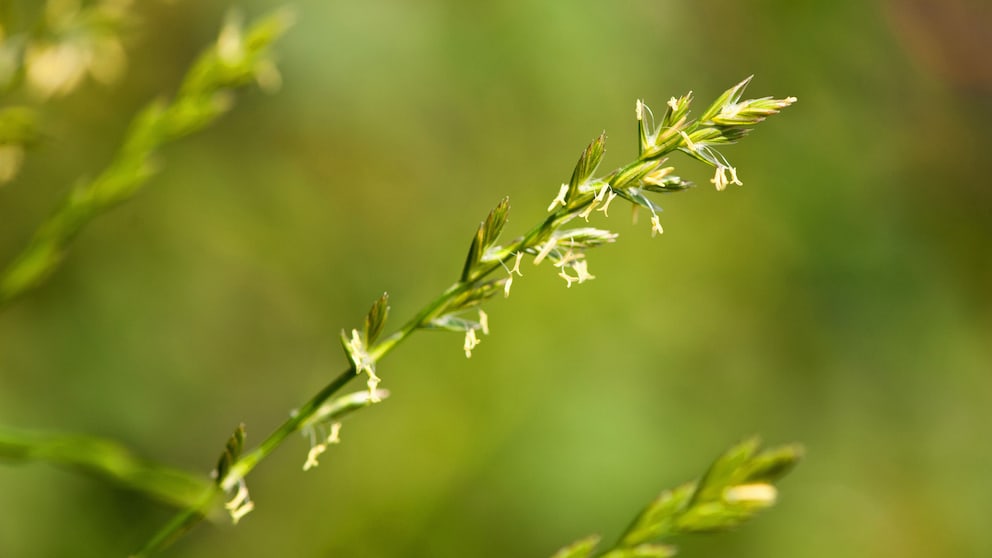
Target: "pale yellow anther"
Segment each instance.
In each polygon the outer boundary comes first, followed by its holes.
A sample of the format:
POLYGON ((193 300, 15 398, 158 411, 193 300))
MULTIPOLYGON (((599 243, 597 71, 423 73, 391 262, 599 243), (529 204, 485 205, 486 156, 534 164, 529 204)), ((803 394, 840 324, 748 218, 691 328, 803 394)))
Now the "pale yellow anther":
POLYGON ((738 179, 736 168, 732 167, 728 167, 729 170, 731 174, 731 183, 742 186, 744 184, 738 179))
POLYGON ((587 261, 581 260, 574 263, 572 267, 575 271, 577 275, 577 280, 580 284, 588 280, 595 279, 595 276, 591 275, 588 271, 587 266, 587 261))
POLYGON ((721 118, 728 119, 732 118, 738 115, 739 111, 744 105, 744 103, 728 103, 721 108, 720 113, 721 118))
POLYGON ((533 263, 537 265, 546 258, 557 245, 558 239, 553 237, 544 244, 539 252, 535 257, 533 263))
POLYGON ((513 266, 509 272, 512 278, 512 274, 515 273, 519 276, 523 276, 519 268, 524 254, 521 252, 517 252, 515 261, 513 266))
POLYGON ((656 236, 658 234, 663 234, 663 229, 658 215, 654 214, 651 220, 652 232, 652 236, 656 236))
POLYGON ((583 218, 587 222, 589 221, 589 217, 599 202, 594 198, 584 210, 577 215, 583 218))
POLYGON ((593 198, 589 204, 583 211, 577 214, 588 222, 589 217, 598 204, 599 202, 597 198, 593 198))
POLYGON ((484 311, 480 309, 479 312, 479 321, 481 330, 484 335, 489 335, 489 328, 488 315, 484 311))
POLYGON ((507 298, 509 297, 511 288, 513 281, 513 279, 512 274, 506 281, 504 284, 504 297, 507 298))
POLYGON ((665 178, 674 171, 674 167, 664 167, 651 172, 643 178, 643 182, 659 186, 664 186, 664 178, 665 178))
POLYGON ((765 483, 754 483, 734 486, 726 489, 723 494, 724 501, 731 503, 746 503, 767 506, 773 505, 777 498, 777 490, 773 485, 765 483))
POLYGON ((465 340, 464 345, 464 350, 467 358, 471 358, 471 352, 480 342, 475 333, 475 329, 470 328, 466 332, 465 340))
POLYGON ((728 182, 726 175, 726 168, 722 166, 717 166, 715 170, 714 177, 709 181, 714 184, 717 191, 723 191, 726 187, 728 182))
POLYGON ((561 259, 554 263, 554 267, 563 268, 571 264, 571 263, 584 257, 584 255, 580 253, 576 253, 569 249, 561 258, 561 259))
POLYGON ((303 470, 307 471, 319 465, 318 458, 321 454, 325 452, 327 448, 327 444, 321 443, 312 447, 308 453, 307 459, 303 466, 303 470))
POLYGON ((718 191, 723 191, 729 183, 730 184, 743 185, 737 175, 735 168, 722 165, 718 165, 716 168, 713 179, 710 180, 715 186, 718 191), (730 173, 730 178, 728 181, 727 172, 728 170, 730 173))
POLYGON ((596 278, 588 272, 587 261, 580 257, 572 258, 570 265, 560 265, 561 271, 557 275, 567 281, 567 288, 570 288, 573 282, 582 283, 596 278), (568 274, 567 269, 573 269, 577 275, 573 276, 568 274))
POLYGON ((562 184, 558 194, 548 207, 547 211, 552 211, 557 205, 566 206, 566 196, 568 192, 569 188, 569 184, 562 184))
POLYGON ((604 215, 608 217, 608 209, 613 200, 619 195, 611 189, 605 202, 597 211, 603 211, 604 215))
POLYGON ((233 498, 225 504, 225 508, 229 510, 233 510, 243 505, 247 501, 249 500, 249 493, 244 479, 238 479, 238 490, 233 498))
POLYGON ((248 501, 243 505, 236 509, 229 511, 233 524, 237 524, 240 520, 254 509, 254 502, 248 501))
POLYGON ((331 425, 330 432, 326 439, 322 442, 313 446, 308 453, 307 459, 303 466, 303 470, 307 471, 319 465, 318 457, 325 452, 330 444, 336 444, 340 443, 340 438, 341 422, 336 422, 331 425))
POLYGON ((243 478, 239 478, 237 482, 238 489, 234 497, 224 505, 228 511, 233 523, 236 524, 246 515, 254 509, 254 504, 250 499, 247 487, 243 478))
POLYGON ((670 110, 674 111, 678 110, 678 101, 675 97, 671 97, 668 102, 667 105, 672 109, 670 110))
POLYGON ((373 371, 369 370, 368 373, 367 388, 369 392, 369 401, 372 403, 377 403, 381 401, 377 391, 378 386, 381 382, 381 380, 373 371))

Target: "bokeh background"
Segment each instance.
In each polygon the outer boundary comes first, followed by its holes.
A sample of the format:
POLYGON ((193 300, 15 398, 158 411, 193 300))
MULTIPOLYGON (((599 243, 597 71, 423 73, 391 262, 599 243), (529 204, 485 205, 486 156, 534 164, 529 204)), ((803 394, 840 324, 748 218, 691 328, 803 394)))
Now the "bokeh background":
MULTIPOLYGON (((678 541, 685 556, 916 557, 992 555, 992 195, 988 170, 992 116, 992 8, 983 0, 795 1, 718 2, 545 0, 469 3, 453 0, 337 2, 298 0, 299 21, 277 48, 285 86, 275 96, 249 91, 217 126, 163 150, 162 171, 135 200, 91 223, 51 281, 0 314, 0 421, 11 426, 86 433, 119 440, 149 458, 191 471, 209 471, 232 428, 243 420, 256 443, 344 366, 337 332, 358 325, 373 298, 389 290, 394 327, 455 279, 476 224, 503 195, 511 196, 510 235, 535 224, 587 143, 604 129, 610 134, 605 169, 635 156, 634 99, 656 106, 691 89, 701 105, 752 73, 751 96, 798 96, 799 103, 726 152, 746 185, 717 194, 709 170, 684 157, 672 161, 701 187, 663 200, 665 236, 654 238, 619 207, 604 225, 620 233, 618 244, 589 253, 595 281, 567 290, 549 267, 527 267, 509 299, 487 305, 493 332, 466 361, 458 334, 419 333, 379 365, 392 399, 345 421, 342 438, 313 472, 300 471, 308 446, 302 438, 285 445, 248 479, 257 508, 241 525, 202 525, 166 556, 542 557, 589 532, 615 537, 639 507, 663 488, 697 476, 714 456, 740 438, 758 433, 771 443, 802 441, 809 457, 783 484, 780 505, 737 533, 678 541)), ((45 141, 29 153, 18 178, 0 189, 0 261, 9 261, 76 178, 94 174, 110 160, 130 117, 150 98, 173 91, 193 56, 214 38, 230 2, 138 2, 126 44, 127 74, 112 88, 87 82, 71 95, 45 104, 45 141)), ((0 557, 125 556, 170 517, 170 508, 73 472, 36 464, 0 468, 0 557)), ((273 3, 240 1, 248 16, 267 11, 273 3)))

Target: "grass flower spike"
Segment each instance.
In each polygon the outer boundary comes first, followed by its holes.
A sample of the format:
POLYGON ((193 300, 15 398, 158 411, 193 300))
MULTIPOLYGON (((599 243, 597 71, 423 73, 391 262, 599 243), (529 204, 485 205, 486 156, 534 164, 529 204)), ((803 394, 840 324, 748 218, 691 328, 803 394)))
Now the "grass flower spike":
MULTIPOLYGON (((675 167, 667 164, 669 155, 679 151, 715 168, 713 183, 721 190, 729 183, 740 184, 735 169, 718 149, 744 137, 755 124, 795 102, 795 98, 740 100, 750 77, 723 93, 697 120, 690 119, 691 93, 670 99, 660 124, 644 101, 635 102, 640 153, 632 161, 601 176, 595 175, 605 153, 605 133, 593 140, 581 154, 568 182, 561 185, 547 209, 548 215, 525 233, 504 243, 499 242, 509 214, 509 201, 503 198, 475 230, 459 278, 390 335, 380 338, 388 313, 388 297, 385 293, 371 307, 362 330, 342 331, 341 342, 350 365, 256 448, 230 465, 243 477, 292 433, 303 430, 312 440, 303 468, 312 469, 329 444, 337 443, 338 424, 318 442, 314 426, 382 400, 376 366, 379 360, 416 331, 430 329, 462 333, 462 349, 468 358, 480 343, 479 333, 489 334, 489 315, 477 308, 498 292, 508 297, 514 276, 521 276, 520 263, 528 255, 536 266, 549 259, 568 288, 595 278, 589 271, 588 250, 617 241, 618 234, 602 228, 568 226, 576 217, 588 221, 597 208, 606 216, 609 205, 618 197, 651 213, 651 235, 663 233, 659 215, 662 210, 652 196, 684 191, 693 185, 675 174, 675 167), (340 397, 335 394, 362 372, 367 376, 367 392, 340 397), (507 273, 506 277, 488 278, 499 268, 507 273), (478 311, 477 318, 468 313, 478 311)), ((774 502, 775 488, 760 475, 740 474, 725 482, 703 480, 698 486, 680 489, 654 504, 667 510, 673 501, 677 506, 679 525, 665 527, 679 533, 729 525, 774 502)), ((667 556, 668 548, 648 542, 660 528, 650 525, 627 534, 620 548, 602 556, 667 556)), ((562 550, 561 557, 587 557, 599 539, 588 538, 562 550)), ((734 450, 760 462, 766 454, 756 455, 756 442, 750 442, 734 450)), ((154 540, 169 540, 180 519, 164 528, 154 540)), ((783 455, 772 453, 791 464, 798 450, 789 447, 783 455)), ((195 510, 184 517, 202 517, 202 510, 195 510)))
MULTIPOLYGON (((605 131, 585 147, 567 180, 557 188, 547 208, 547 214, 516 236, 504 236, 510 210, 509 199, 500 200, 467 238, 468 252, 452 283, 387 335, 389 297, 385 293, 373 302, 360 327, 342 329, 339 336, 347 366, 253 448, 245 448, 245 426, 238 426, 225 444, 210 480, 148 466, 116 446, 81 439, 32 437, 0 430, 0 458, 44 459, 86 470, 180 506, 182 510, 156 533, 135 556, 146 556, 159 552, 215 511, 237 524, 256 508, 246 480, 256 467, 292 436, 301 434, 310 442, 301 467, 309 472, 339 439, 344 417, 386 401, 389 391, 382 389, 381 360, 415 332, 425 330, 458 333, 467 359, 490 332, 490 315, 481 307, 501 292, 506 299, 525 259, 564 280, 566 289, 596 279, 590 270, 590 250, 616 242, 619 235, 593 221, 609 219, 609 207, 621 200, 650 213, 650 235, 663 234, 658 197, 687 190, 694 185, 680 177, 669 159, 678 152, 713 168, 712 183, 719 192, 731 184, 741 185, 737 170, 720 150, 746 136, 756 125, 795 102, 795 97, 743 99, 750 77, 722 93, 694 119, 691 112, 692 92, 669 99, 659 119, 642 99, 635 102, 638 148, 624 165, 600 173, 606 149, 605 131), (364 376, 365 389, 342 393, 357 376, 364 376), (110 453, 118 458, 112 463, 102 458, 110 453)), ((233 90, 251 83, 272 91, 282 83, 270 47, 292 22, 288 12, 279 12, 245 26, 237 15, 229 16, 215 42, 195 60, 172 99, 151 101, 135 116, 115 156, 94 178, 77 183, 36 231, 26 247, 0 273, 0 308, 39 285, 61 264, 73 240, 91 220, 135 195, 157 171, 157 154, 164 145, 205 128, 232 107, 233 90)), ((735 526, 775 503, 778 494, 774 483, 798 461, 801 451, 795 445, 761 451, 757 439, 741 443, 716 460, 702 479, 663 493, 643 510, 613 546, 597 554, 600 537, 588 537, 560 550, 554 558, 620 558, 671 556, 676 551, 665 539, 678 534, 714 531, 735 526)), ((124 67, 124 54, 117 38, 117 26, 125 17, 112 8, 129 6, 129 0, 95 0, 91 8, 78 8, 78 1, 47 3, 75 7, 63 23, 73 31, 86 14, 105 12, 115 17, 105 33, 32 45, 18 61, 20 72, 39 96, 50 99, 70 92, 88 75, 107 81, 124 67)), ((15 177, 25 150, 38 136, 34 114, 17 107, 0 108, 0 184, 15 177)), ((457 337, 449 335, 451 351, 458 350, 457 337)), ((0 63, 6 52, 0 43, 0 63)))

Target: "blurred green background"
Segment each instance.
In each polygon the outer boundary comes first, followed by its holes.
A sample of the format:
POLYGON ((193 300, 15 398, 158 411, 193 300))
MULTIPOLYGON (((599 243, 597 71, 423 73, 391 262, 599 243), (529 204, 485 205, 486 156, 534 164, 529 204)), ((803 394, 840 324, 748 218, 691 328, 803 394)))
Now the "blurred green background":
MULTIPOLYGON (((783 484, 780 505, 737 533, 678 541, 685 556, 826 556, 985 557, 992 555, 992 427, 992 191, 987 167, 992 119, 991 7, 981 0, 716 2, 549 0, 467 3, 454 0, 340 2, 298 1, 299 22, 277 47, 285 86, 274 96, 249 91, 219 124, 162 152, 163 170, 136 199, 91 223, 52 280, 0 315, 0 422, 11 426, 86 433, 119 440, 149 458, 191 471, 209 471, 233 427, 243 420, 256 443, 345 365, 337 332, 358 325, 373 298, 389 290, 394 327, 455 280, 476 224, 503 195, 511 196, 511 236, 535 224, 586 144, 604 129, 610 134, 605 169, 635 156, 634 99, 642 98, 659 111, 670 96, 693 90, 700 106, 751 73, 750 96, 798 96, 799 103, 726 152, 746 185, 716 193, 708 169, 682 156, 672 161, 701 187, 663 200, 665 236, 651 239, 646 221, 633 226, 621 207, 602 225, 621 233, 618 244, 589 253, 595 281, 567 291, 550 267, 527 267, 509 299, 487 305, 493 332, 466 361, 458 334, 420 333, 379 365, 392 399, 345 421, 342 439, 311 473, 300 471, 308 446, 302 438, 285 445, 248 479, 257 508, 240 526, 203 525, 168 552, 167 556, 547 557, 562 544, 596 531, 610 539, 661 489, 692 478, 729 444, 756 432, 772 443, 802 441, 809 457, 783 484)), ((0 188, 0 263, 9 261, 76 178, 95 175, 110 159, 132 114, 150 98, 173 91, 193 56, 214 38, 230 2, 140 2, 125 40, 128 72, 113 88, 87 83, 71 96, 46 103, 46 141, 29 153, 18 179, 0 188)), ((170 516, 171 509, 88 477, 35 463, 0 469, 0 557, 121 556, 134 549, 170 516)), ((251 16, 274 4, 242 1, 251 16)))

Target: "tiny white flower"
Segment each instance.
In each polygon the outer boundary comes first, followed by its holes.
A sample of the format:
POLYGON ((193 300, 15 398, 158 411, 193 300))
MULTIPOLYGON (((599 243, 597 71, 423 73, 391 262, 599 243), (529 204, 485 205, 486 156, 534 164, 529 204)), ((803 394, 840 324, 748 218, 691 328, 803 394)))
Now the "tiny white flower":
POLYGON ((669 99, 667 105, 670 107, 672 111, 674 111, 678 110, 678 101, 674 96, 669 99))
POLYGON ((607 218, 608 216, 608 209, 613 200, 619 195, 611 189, 610 190, 608 196, 605 202, 602 207, 597 210, 602 211, 607 218))
POLYGON ((553 251, 557 245, 558 241, 556 237, 552 236, 542 247, 538 254, 535 257, 533 262, 535 266, 537 265, 553 251))
POLYGON ((369 393, 369 402, 373 403, 377 403, 381 401, 377 391, 378 386, 381 382, 381 380, 373 371, 369 370, 368 373, 367 386, 369 393))
POLYGON ((321 454, 325 452, 327 448, 327 444, 321 443, 311 447, 306 460, 303 466, 303 470, 307 471, 319 465, 318 458, 321 454))
POLYGON ((561 268, 558 276, 565 280, 567 284, 567 288, 570 288, 573 282, 581 283, 596 278, 588 272, 587 261, 581 258, 581 256, 577 256, 566 262, 565 260, 555 265, 561 268), (574 276, 570 275, 567 271, 569 269, 573 270, 577 274, 574 276))
POLYGON ((636 100, 635 109, 636 117, 638 121, 643 120, 644 116, 644 110, 645 106, 643 102, 639 99, 636 100))
POLYGON ((327 450, 330 444, 336 444, 340 443, 340 436, 341 422, 336 422, 331 425, 331 431, 324 441, 318 444, 312 446, 308 454, 307 459, 303 466, 303 470, 307 471, 319 465, 318 457, 327 450))
POLYGON ((710 181, 714 184, 717 191, 723 191, 726 187, 727 183, 726 170, 722 165, 716 167, 715 171, 714 176, 710 181))
POLYGON ((245 482, 243 478, 238 478, 237 483, 238 489, 234 497, 229 502, 225 503, 225 507, 228 511, 232 519, 232 522, 236 524, 242 518, 254 509, 254 504, 250 499, 249 493, 245 482))
POLYGON ((575 262, 572 267, 575 271, 577 275, 577 280, 580 284, 588 280, 596 279, 595 277, 588 272, 586 260, 581 260, 575 262))
POLYGON ((464 346, 464 350, 467 358, 471 358, 471 352, 480 342, 475 333, 475 329, 471 328, 466 331, 464 346))
POLYGON ((513 279, 512 274, 506 281, 504 284, 504 298, 508 298, 510 294, 511 287, 513 282, 513 279))
POLYGON ((569 184, 562 184, 558 194, 548 207, 547 211, 552 211, 557 205, 566 206, 566 196, 568 192, 569 188, 569 184))
POLYGON ((743 103, 728 103, 723 106, 720 111, 720 117, 726 119, 730 119, 737 116, 741 109, 745 104, 743 103))
POLYGON ((233 524, 237 524, 240 520, 254 509, 254 504, 252 501, 248 501, 243 505, 236 509, 229 511, 233 524))
POLYGON ((331 425, 331 430, 326 440, 326 444, 335 444, 340 443, 340 431, 343 425, 339 422, 336 422, 331 425))
POLYGON ((738 178, 735 168, 723 165, 718 165, 716 168, 713 179, 710 180, 715 186, 718 191, 723 191, 728 184, 744 185, 738 178), (727 178, 727 171, 730 171, 730 179, 727 178))
POLYGON ((589 221, 589 217, 598 204, 599 202, 597 198, 593 198, 587 207, 581 212, 577 214, 588 222, 589 221))
POLYGON ((524 254, 521 252, 517 252, 515 261, 513 267, 509 271, 511 278, 513 273, 516 273, 517 275, 522 277, 522 273, 519 268, 524 254))
POLYGON ((735 184, 736 185, 742 186, 744 184, 738 179, 736 168, 732 167, 728 167, 730 171, 731 175, 731 183, 735 184))
POLYGON ((364 372, 368 375, 367 385, 369 392, 369 397, 372 404, 381 401, 376 392, 377 387, 381 383, 381 379, 376 375, 375 368, 375 361, 368 352, 362 339, 360 334, 357 329, 353 329, 351 339, 345 344, 350 357, 354 362, 356 375, 364 372))
POLYGON ((658 234, 663 234, 664 232, 658 215, 654 214, 651 220, 652 232, 652 236, 656 236, 658 234))
POLYGON ((563 268, 570 265, 571 263, 584 257, 582 253, 576 253, 569 249, 561 258, 561 259, 554 263, 554 267, 563 268))
POLYGON ((225 504, 225 507, 230 510, 237 508, 250 498, 246 483, 243 478, 239 478, 237 482, 238 489, 234 497, 230 501, 225 504))
POLYGON ((746 503, 767 506, 773 505, 777 498, 777 490, 773 485, 765 483, 754 483, 734 486, 726 489, 723 494, 723 498, 726 502, 733 503, 746 503))
POLYGON ((479 320, 482 333, 489 336, 489 330, 488 315, 484 311, 480 309, 479 312, 479 320))
POLYGON ((643 182, 659 186, 664 186, 664 179, 675 170, 672 166, 658 169, 653 171, 644 177, 643 182))

